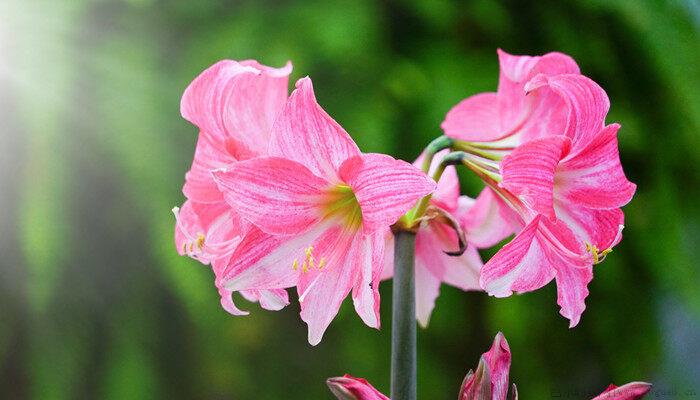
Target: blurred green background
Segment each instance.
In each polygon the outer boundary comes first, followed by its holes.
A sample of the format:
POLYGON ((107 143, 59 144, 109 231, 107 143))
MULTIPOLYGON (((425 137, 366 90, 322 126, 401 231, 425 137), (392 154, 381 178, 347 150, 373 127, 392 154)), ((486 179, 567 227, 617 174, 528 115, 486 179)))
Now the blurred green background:
MULTIPOLYGON (((240 302, 253 312, 247 317, 231 317, 220 308, 210 269, 175 253, 171 208, 184 200, 180 189, 193 154, 197 130, 179 116, 180 95, 191 79, 216 60, 254 58, 272 66, 294 61, 292 81, 308 74, 313 78, 319 102, 347 129, 364 151, 385 152, 411 161, 431 138, 440 134, 439 124, 449 108, 467 95, 496 89, 498 70, 496 47, 517 54, 539 54, 557 49, 575 57, 584 72, 608 90, 612 105, 609 121, 621 121, 620 146, 625 170, 640 189, 626 210, 625 240, 597 270, 581 325, 572 330, 558 312, 554 284, 534 293, 500 300, 443 286, 429 329, 419 331, 419 394, 422 399, 455 399, 464 373, 475 366, 498 329, 504 332, 513 350, 512 381, 517 382, 522 399, 589 398, 613 381, 652 380, 661 398, 695 398, 700 395, 700 275, 697 262, 700 251, 700 35, 700 4, 693 0, 645 1, 626 0, 554 1, 293 1, 35 1, 2 0, 0 7, 0 398, 71 399, 330 399, 323 380, 346 372, 367 378, 388 394, 391 282, 382 284, 382 331, 365 328, 347 302, 317 348, 309 346, 296 302, 278 313, 240 302)), ((479 191, 475 181, 466 179, 464 190, 473 195, 479 191)))

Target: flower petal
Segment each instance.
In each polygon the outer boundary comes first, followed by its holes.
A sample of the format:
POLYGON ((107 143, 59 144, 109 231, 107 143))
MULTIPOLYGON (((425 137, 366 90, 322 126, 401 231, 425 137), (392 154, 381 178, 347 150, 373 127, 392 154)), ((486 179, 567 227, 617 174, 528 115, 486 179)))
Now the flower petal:
POLYGON ((415 272, 416 318, 421 327, 427 328, 432 311, 435 305, 435 301, 439 295, 440 291, 441 280, 433 274, 423 262, 416 259, 415 272))
POLYGON ((618 124, 611 124, 598 133, 589 144, 579 152, 563 160, 557 170, 555 178, 557 185, 557 196, 571 203, 591 208, 601 209, 618 208, 628 203, 633 196, 637 186, 627 180, 620 162, 617 139, 618 124))
POLYGON ((288 292, 284 289, 273 289, 267 290, 245 290, 240 292, 243 297, 252 302, 259 302, 261 307, 267 310, 276 311, 280 310, 289 304, 288 292))
POLYGON ((498 297, 508 297, 515 291, 522 292, 535 290, 545 285, 553 279, 556 274, 548 254, 550 250, 537 234, 540 227, 541 216, 537 215, 514 239, 498 251, 482 268, 480 280, 481 287, 491 295, 498 297))
POLYGON ((570 320, 570 328, 575 327, 580 320, 581 315, 585 309, 585 299, 589 293, 587 286, 593 278, 593 274, 592 267, 583 268, 579 268, 569 265, 561 265, 557 267, 556 278, 558 298, 558 303, 561 307, 560 314, 570 320))
POLYGON ((524 87, 528 80, 537 74, 554 75, 566 73, 575 74, 580 73, 578 67, 571 57, 564 54, 555 52, 536 57, 511 55, 499 49, 498 53, 500 68, 498 91, 499 102, 498 106, 503 136, 521 132, 522 141, 540 137, 545 133, 552 134, 561 134, 565 125, 565 114, 560 111, 564 104, 560 98, 541 93, 536 96, 527 96, 524 87))
POLYGON ((390 231, 388 227, 383 231, 379 231, 362 238, 360 257, 356 261, 358 265, 355 268, 358 272, 353 290, 353 301, 356 311, 361 318, 368 326, 379 329, 380 325, 379 308, 380 302, 379 285, 384 264, 384 255, 387 231, 390 231))
POLYGON ((560 161, 568 152, 570 141, 566 136, 551 136, 531 141, 521 145, 504 158, 500 166, 503 179, 500 185, 519 197, 528 208, 546 216, 551 219, 555 218, 553 203, 555 175, 555 170, 560 161))
POLYGON ((213 171, 214 178, 222 191, 227 202, 240 214, 264 231, 271 234, 298 234, 303 232, 322 218, 321 208, 325 189, 331 187, 330 183, 316 176, 304 166, 294 161, 276 157, 261 157, 237 163, 227 170, 213 171))
POLYGON ((224 60, 213 65, 199 75, 184 92, 181 103, 182 116, 197 126, 221 148, 226 148, 227 140, 232 139, 240 143, 244 147, 259 154, 266 150, 271 126, 284 105, 287 97, 288 76, 291 72, 291 63, 280 69, 266 67, 252 61, 238 62, 230 60, 224 60))
POLYGON ((281 156, 298 162, 306 166, 315 174, 331 181, 336 180, 338 167, 347 159, 361 154, 358 148, 352 139, 343 128, 324 111, 316 101, 311 80, 307 77, 301 79, 296 83, 296 87, 272 129, 272 135, 269 149, 270 155, 281 156))
POLYGON ((308 324, 308 342, 314 346, 320 342, 326 329, 337 313, 343 300, 350 292, 359 273, 357 269, 362 267, 361 262, 366 261, 362 240, 358 240, 359 232, 350 233, 337 226, 328 230, 316 243, 315 248, 326 259, 326 267, 321 269, 313 269, 303 274, 297 287, 301 309, 301 318, 308 324))
POLYGON ((641 399, 652 389, 652 385, 650 383, 642 382, 631 382, 619 387, 613 384, 610 385, 604 392, 597 396, 591 400, 637 400, 641 399))
MULTIPOLYGON (((569 74, 564 74, 553 76, 548 76, 540 74, 530 80, 526 85, 524 90, 531 92, 547 87, 559 95, 564 100, 568 107, 567 124, 563 134, 572 139, 572 147, 571 154, 575 154, 587 146, 604 127, 605 118, 609 109, 609 100, 604 90, 596 83, 583 75, 569 74)), ((553 132, 558 135, 562 132, 553 132)))
POLYGON ((435 182, 421 171, 405 161, 397 160, 389 156, 381 154, 366 154, 351 158, 344 162, 339 171, 342 181, 351 186, 362 211, 363 230, 367 233, 392 225, 422 197, 432 192, 436 187, 435 182))
POLYGON ((458 139, 477 142, 488 141, 493 141, 499 139, 502 134, 501 123, 499 112, 499 103, 496 93, 489 92, 487 93, 481 93, 464 99, 449 111, 441 125, 441 127, 446 135, 458 139))
POLYGON ((620 209, 602 210, 598 210, 582 207, 568 203, 561 203, 555 200, 555 208, 557 216, 560 220, 565 222, 578 238, 582 242, 586 242, 597 247, 601 251, 615 246, 621 239, 621 231, 624 226, 624 214, 620 209))
POLYGON ((176 213, 175 241, 179 255, 188 255, 205 264, 212 262, 217 259, 230 255, 249 228, 249 224, 240 218, 225 202, 211 203, 199 203, 187 200, 180 209, 173 209, 176 213))
POLYGON ((320 236, 324 233, 327 227, 320 225, 303 234, 291 237, 269 235, 256 228, 252 228, 237 247, 225 268, 217 277, 217 281, 228 290, 235 291, 254 289, 277 289, 295 286, 299 280, 302 268, 294 268, 294 260, 304 259, 304 250, 320 236))
POLYGON ((223 201, 223 197, 212 176, 210 171, 227 167, 236 162, 235 158, 221 150, 211 143, 211 139, 206 135, 200 134, 198 140, 192 165, 185 177, 185 183, 183 188, 183 192, 186 197, 191 200, 202 203, 211 203, 223 201))
POLYGON ((489 187, 484 188, 475 201, 465 196, 461 196, 459 200, 461 209, 467 210, 460 213, 460 221, 463 226, 468 242, 479 248, 488 248, 494 246, 502 240, 519 230, 521 226, 518 222, 518 215, 506 205, 503 200, 494 193, 489 187))

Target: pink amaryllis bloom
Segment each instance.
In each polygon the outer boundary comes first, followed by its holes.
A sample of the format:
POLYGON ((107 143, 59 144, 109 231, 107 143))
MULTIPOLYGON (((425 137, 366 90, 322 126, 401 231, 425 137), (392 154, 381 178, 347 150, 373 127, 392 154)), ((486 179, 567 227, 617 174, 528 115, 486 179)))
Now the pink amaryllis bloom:
MULTIPOLYGON (((458 400, 506 400, 509 392, 509 373, 511 361, 511 352, 508 344, 503 334, 499 332, 496 336, 490 349, 482 355, 475 372, 470 369, 463 381, 458 396, 458 400)), ((328 379, 327 383, 332 392, 340 400, 384 400, 389 399, 379 392, 370 384, 366 380, 345 375, 344 377, 332 378, 328 379)), ((601 394, 591 400, 639 400, 651 390, 652 385, 644 382, 633 382, 619 387, 611 385, 601 394)), ((510 398, 514 400, 518 400, 518 391, 513 383, 510 398)))
MULTIPOLYGON (((272 124, 286 102, 288 90, 288 77, 291 72, 291 62, 282 68, 270 68, 252 60, 241 61, 225 60, 216 63, 197 76, 184 92, 181 103, 181 112, 183 117, 198 127, 200 131, 192 167, 187 173, 183 192, 188 199, 182 207, 173 209, 176 216, 175 240, 178 251, 181 255, 187 255, 205 264, 210 264, 217 276, 228 262, 231 254, 250 227, 225 201, 213 178, 211 171, 229 166, 239 161, 266 154, 272 124)), ((242 296, 251 301, 259 301, 263 308, 277 310, 288 304, 287 292, 281 288, 261 291, 243 291, 242 296)), ((232 300, 232 293, 219 285, 222 307, 233 315, 244 315, 248 313, 237 308, 232 300)))
MULTIPOLYGON (((446 253, 457 249, 459 239, 454 227, 438 219, 433 219, 422 224, 416 235, 415 265, 416 317, 421 326, 427 327, 436 300, 440 292, 440 287, 443 282, 463 290, 481 290, 479 283, 479 270, 483 264, 476 247, 470 243, 470 236, 466 237, 467 243, 465 252, 457 257, 446 253)), ((448 166, 442 174, 430 201, 431 206, 439 208, 440 211, 452 216, 457 223, 468 211, 474 202, 470 197, 460 195, 459 180, 454 166, 448 166)), ((385 264, 382 280, 393 277, 393 235, 388 235, 385 264)), ((434 157, 429 170, 430 175, 434 174, 446 152, 445 150, 434 157)), ((414 163, 415 167, 422 164, 424 156, 420 156, 414 163)))
POLYGON ((316 102, 310 78, 303 78, 297 82, 296 87, 272 129, 268 156, 242 161, 213 174, 227 202, 242 216, 256 227, 245 236, 217 281, 228 291, 252 289, 256 291, 296 286, 301 304, 301 317, 309 326, 308 340, 313 345, 319 343, 325 330, 337 313, 343 299, 352 291, 356 311, 368 326, 379 328, 379 297, 378 286, 383 264, 385 236, 391 224, 412 207, 418 199, 432 192, 436 185, 429 177, 408 163, 381 154, 363 154, 343 128, 328 115, 316 102))
POLYGON ((481 274, 481 286, 491 294, 499 297, 535 290, 556 278, 561 314, 568 318, 572 327, 578 323, 588 294, 587 286, 593 275, 592 266, 600 262, 620 240, 624 217, 620 207, 630 201, 636 187, 626 179, 620 164, 617 143, 618 124, 604 126, 610 102, 604 90, 594 82, 581 74, 572 58, 559 53, 550 53, 540 57, 514 56, 498 51, 501 70, 497 92, 472 96, 456 106, 449 112, 442 126, 446 134, 457 139, 457 146, 472 156, 468 165, 490 185, 477 200, 477 206, 468 218, 485 218, 496 213, 502 216, 501 223, 491 228, 488 242, 495 243, 516 231, 517 236, 486 263, 481 274))
POLYGON ((490 293, 497 296, 508 296, 514 291, 522 292, 536 290, 553 279, 557 280, 558 300, 562 314, 575 326, 585 308, 585 299, 588 293, 587 286, 593 276, 593 265, 599 263, 621 239, 624 216, 620 208, 630 201, 637 187, 627 180, 620 162, 617 141, 618 124, 603 125, 608 106, 607 97, 602 89, 591 80, 580 75, 559 75, 551 78, 540 75, 527 84, 531 91, 546 86, 553 87, 567 99, 571 129, 567 128, 566 135, 550 135, 524 143, 505 156, 499 167, 502 180, 499 186, 517 198, 511 200, 519 211, 527 226, 483 267, 481 285, 490 293))

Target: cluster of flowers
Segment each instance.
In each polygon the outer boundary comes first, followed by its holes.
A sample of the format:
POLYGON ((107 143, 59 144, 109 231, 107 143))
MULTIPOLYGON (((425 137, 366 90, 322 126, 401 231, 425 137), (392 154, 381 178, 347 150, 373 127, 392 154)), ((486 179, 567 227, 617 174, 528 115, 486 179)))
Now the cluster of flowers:
MULTIPOLYGON (((511 361, 511 353, 507 342, 502 333, 498 333, 495 338, 490 350, 483 354, 475 371, 470 370, 464 379, 459 392, 458 400, 507 400, 509 388, 509 373, 511 361)), ((327 379, 327 384, 332 393, 340 400, 389 400, 389 398, 381 393, 364 379, 345 375, 346 376, 327 379)), ((632 382, 619 387, 612 384, 591 400, 635 400, 643 398, 651 389, 653 385, 643 382, 632 382)), ((510 391, 512 400, 518 400, 517 386, 513 383, 510 391)), ((560 397, 557 392, 552 392, 553 397, 560 397)))
POLYGON ((632 198, 636 188, 623 174, 617 147, 618 124, 604 125, 610 102, 602 88, 580 73, 575 61, 562 53, 550 53, 539 57, 513 56, 499 50, 500 76, 497 92, 471 96, 450 110, 441 126, 445 135, 432 143, 414 165, 383 155, 362 153, 345 130, 317 104, 309 77, 300 79, 290 96, 287 91, 291 64, 277 70, 252 61, 222 61, 207 69, 188 86, 181 101, 182 115, 201 130, 193 162, 183 189, 187 201, 175 210, 177 251, 212 266, 223 306, 231 315, 247 314, 232 302, 233 291, 269 310, 279 310, 289 303, 286 288, 297 287, 302 319, 309 325, 309 343, 316 345, 350 291, 358 315, 371 327, 379 328, 379 282, 393 276, 392 226, 416 231, 416 306, 418 322, 427 324, 442 282, 466 290, 483 290, 498 297, 535 290, 556 279, 561 314, 575 327, 583 312, 594 265, 602 261, 621 238, 624 217, 620 209, 632 198), (476 200, 460 194, 456 164, 466 166, 487 184, 476 200), (476 249, 491 247, 515 233, 515 237, 484 264, 476 249))

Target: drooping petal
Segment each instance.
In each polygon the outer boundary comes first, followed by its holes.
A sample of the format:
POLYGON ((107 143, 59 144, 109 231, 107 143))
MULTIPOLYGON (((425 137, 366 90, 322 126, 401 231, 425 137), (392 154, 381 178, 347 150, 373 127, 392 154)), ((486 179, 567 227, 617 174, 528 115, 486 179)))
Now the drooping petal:
POLYGON ((587 286, 593 278, 593 274, 592 267, 580 268, 567 264, 556 267, 556 279, 558 298, 558 303, 561 307, 560 314, 570 320, 570 328, 575 327, 580 320, 581 315, 585 309, 585 300, 589 293, 587 286))
POLYGON ((456 105, 449 111, 441 125, 441 127, 446 135, 458 139, 469 141, 479 142, 492 141, 498 139, 502 135, 501 122, 499 113, 498 100, 496 93, 481 93, 467 98, 456 105))
MULTIPOLYGON (((550 76, 539 74, 526 83, 525 90, 530 92, 547 87, 559 95, 565 102, 568 108, 566 128, 564 134, 572 140, 571 155, 575 154, 585 148, 604 127, 605 118, 609 109, 609 100, 606 93, 598 84, 583 75, 571 74, 565 74, 550 76)), ((553 134, 563 134, 558 131, 553 134)))
POLYGON ((284 105, 287 97, 288 76, 291 72, 291 63, 280 69, 266 67, 252 61, 238 62, 230 60, 224 60, 213 65, 199 75, 184 92, 181 103, 182 116, 197 126, 221 148, 226 148, 229 139, 238 144, 238 148, 245 148, 248 152, 261 153, 266 150, 271 126, 284 105))
POLYGON ((415 270, 416 318, 421 327, 426 328, 428 325, 432 311, 435 305, 435 301, 439 295, 440 291, 441 280, 433 274, 423 262, 416 260, 415 270))
POLYGON ((433 180, 421 171, 405 161, 395 159, 389 156, 381 154, 363 154, 365 155, 350 158, 340 166, 340 179, 351 187, 362 210, 362 224, 365 232, 372 232, 392 224, 415 204, 419 199, 435 190, 436 185, 433 180))
POLYGON ((539 214, 510 242, 502 248, 482 267, 480 281, 481 287, 491 295, 498 297, 507 297, 515 291, 522 292, 536 290, 551 281, 555 275, 555 271, 550 261, 548 244, 543 242, 538 235, 542 218, 539 214))
POLYGON ((270 155, 281 156, 298 162, 306 166, 315 174, 331 181, 337 180, 337 170, 344 161, 351 157, 360 155, 360 151, 352 139, 343 128, 324 111, 317 102, 313 90, 311 80, 307 77, 301 79, 296 83, 296 87, 272 129, 272 135, 269 150, 270 155))
POLYGON ((284 289, 266 289, 264 290, 245 290, 240 292, 243 297, 252 302, 259 302, 261 307, 267 310, 276 311, 280 310, 289 304, 288 292, 284 289))
POLYGON ((495 194, 489 187, 484 188, 475 201, 465 196, 460 197, 459 202, 465 206, 459 206, 467 211, 459 213, 461 223, 469 242, 480 248, 488 248, 494 246, 502 240, 519 230, 521 226, 518 221, 518 216, 506 205, 502 199, 495 194))
POLYGON ((233 292, 226 289, 222 287, 218 289, 220 296, 220 301, 222 308, 230 314, 236 316, 244 316, 249 314, 249 312, 242 310, 237 307, 233 301, 232 294, 233 292))
POLYGON ((552 219, 556 217, 553 206, 555 175, 556 168, 560 161, 568 152, 570 141, 566 136, 550 136, 530 141, 521 145, 504 158, 500 167, 503 179, 500 185, 520 198, 527 207, 552 219))
POLYGON ((619 387, 613 384, 609 385, 604 392, 592 399, 593 400, 637 400, 641 399, 652 389, 652 385, 650 383, 642 382, 631 382, 619 387))
POLYGON ((387 231, 390 231, 388 227, 384 229, 362 238, 360 258, 355 261, 359 264, 356 268, 358 271, 352 294, 354 306, 358 314, 368 326, 379 329, 380 325, 379 308, 380 302, 379 285, 382 275, 382 269, 384 265, 384 255, 387 231))
POLYGON ((214 171, 214 177, 226 200, 237 212, 264 231, 271 234, 299 234, 318 222, 322 216, 321 209, 324 193, 332 184, 316 176, 304 166, 296 162, 278 157, 261 157, 237 163, 227 170, 214 171))
POLYGON ((342 377, 329 378, 326 382, 331 392, 335 395, 338 400, 391 400, 381 393, 364 379, 360 378, 356 378, 347 374, 342 377))
POLYGON ((325 259, 325 267, 318 269, 310 269, 302 275, 297 287, 301 309, 301 318, 308 324, 308 340, 311 345, 315 345, 320 342, 326 329, 337 313, 344 298, 349 294, 364 263, 372 259, 365 256, 363 245, 364 241, 359 238, 360 232, 347 232, 340 226, 336 226, 329 229, 315 243, 314 250, 325 259))
POLYGON ((605 209, 621 207, 630 201, 636 189, 636 185, 627 180, 620 162, 617 141, 618 124, 610 124, 595 136, 592 141, 579 152, 563 160, 557 169, 555 178, 556 182, 556 195, 563 200, 578 205, 598 209, 605 209))

